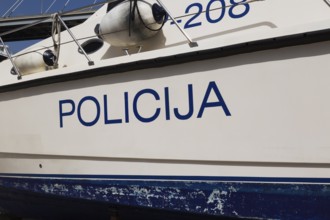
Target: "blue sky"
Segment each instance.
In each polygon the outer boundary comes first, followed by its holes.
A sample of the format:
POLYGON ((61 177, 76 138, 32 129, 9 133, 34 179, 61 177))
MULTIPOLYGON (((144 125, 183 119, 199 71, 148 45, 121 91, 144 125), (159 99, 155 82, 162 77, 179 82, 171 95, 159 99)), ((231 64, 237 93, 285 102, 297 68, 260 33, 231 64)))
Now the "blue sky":
MULTIPOLYGON (((5 17, 12 17, 32 15, 38 15, 42 14, 46 12, 49 14, 63 10, 66 11, 92 4, 95 2, 102 2, 105 0, 0 0, 0 17, 4 18, 5 17)), ((17 52, 27 46, 37 41, 28 41, 26 42, 5 42, 13 53, 17 52)))
MULTIPOLYGON (((50 7, 48 13, 53 13, 62 10, 66 3, 67 3, 66 8, 65 6, 64 10, 69 10, 83 6, 91 4, 95 2, 95 0, 0 0, 0 12, 1 18, 7 10, 13 5, 17 2, 18 2, 14 8, 17 6, 16 10, 12 12, 11 17, 16 16, 21 16, 35 14, 40 14, 46 12, 46 10, 50 7), (55 2, 53 5, 51 3, 55 2)), ((96 0, 96 2, 101 2, 104 0, 96 0)))

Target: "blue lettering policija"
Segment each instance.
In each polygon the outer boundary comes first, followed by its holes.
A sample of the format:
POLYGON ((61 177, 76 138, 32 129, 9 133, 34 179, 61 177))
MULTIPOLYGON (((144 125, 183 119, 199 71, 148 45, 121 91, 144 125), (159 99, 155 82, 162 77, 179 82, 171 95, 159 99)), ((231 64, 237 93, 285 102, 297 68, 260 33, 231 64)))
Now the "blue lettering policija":
MULTIPOLYGON (((142 115, 139 110, 138 105, 140 98, 145 95, 152 96, 157 101, 161 101, 160 95, 154 89, 144 89, 134 94, 133 103, 129 103, 129 92, 124 92, 124 115, 123 119, 110 119, 108 113, 108 99, 107 95, 103 95, 103 100, 99 100, 92 96, 84 96, 78 103, 70 99, 60 100, 59 103, 60 128, 64 128, 64 118, 76 115, 81 125, 89 127, 93 126, 99 122, 101 118, 103 119, 102 121, 105 125, 126 123, 130 123, 130 106, 131 106, 136 119, 144 123, 149 123, 155 121, 160 115, 163 109, 159 108, 155 108, 154 113, 150 116, 142 115), (91 102, 96 107, 95 118, 87 120, 83 118, 81 110, 85 103, 91 102), (65 105, 67 111, 63 110, 65 105), (103 117, 100 116, 103 112, 103 117)), ((202 118, 205 109, 210 108, 218 107, 222 109, 226 116, 232 116, 215 82, 213 81, 208 84, 204 97, 197 114, 197 118, 202 118), (212 102, 208 101, 211 93, 214 93, 217 100, 212 102)), ((188 103, 189 107, 188 112, 184 114, 176 107, 171 110, 169 88, 167 87, 164 88, 164 100, 165 105, 164 114, 166 120, 170 120, 173 116, 180 120, 186 120, 191 118, 194 113, 194 107, 193 84, 188 84, 188 103)))

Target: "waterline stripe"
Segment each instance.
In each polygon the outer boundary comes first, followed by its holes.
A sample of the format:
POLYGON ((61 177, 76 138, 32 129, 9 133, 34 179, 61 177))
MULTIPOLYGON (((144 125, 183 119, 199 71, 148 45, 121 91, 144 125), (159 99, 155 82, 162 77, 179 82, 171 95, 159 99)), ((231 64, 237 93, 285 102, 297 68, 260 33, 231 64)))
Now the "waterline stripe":
POLYGON ((311 183, 315 184, 320 183, 330 183, 330 178, 308 178, 304 177, 300 178, 294 177, 251 177, 237 176, 233 177, 223 176, 166 176, 144 175, 80 175, 48 174, 26 174, 0 173, 0 178, 36 178, 47 179, 45 178, 54 179, 91 180, 136 180, 153 181, 151 180, 160 181, 209 181, 232 182, 244 182, 275 183, 311 183))

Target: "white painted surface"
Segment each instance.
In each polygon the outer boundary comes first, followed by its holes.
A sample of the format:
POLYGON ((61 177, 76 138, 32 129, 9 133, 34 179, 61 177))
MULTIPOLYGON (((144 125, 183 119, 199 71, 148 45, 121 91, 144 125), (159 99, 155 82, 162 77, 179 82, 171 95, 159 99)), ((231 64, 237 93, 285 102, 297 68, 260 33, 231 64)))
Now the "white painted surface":
MULTIPOLYGON (((238 55, 234 56, 103 76, 30 88, 0 94, 0 173, 108 174, 153 175, 258 176, 283 177, 329 177, 330 145, 330 105, 328 101, 330 92, 329 60, 330 42, 306 45, 238 55), (101 106, 100 120, 94 126, 85 127, 78 120, 77 113, 63 118, 63 128, 60 127, 59 101, 69 99, 75 102, 76 107, 81 99, 88 96, 96 97, 101 106), (206 108, 202 118, 196 118, 210 81, 215 82, 232 115, 227 117, 221 107, 206 108), (160 107, 160 115, 153 122, 143 123, 133 115, 133 100, 137 93, 144 89, 152 89, 160 96, 159 101, 149 94, 142 95, 138 102, 138 109, 141 115, 149 117, 160 107), (193 85, 194 114, 187 120, 178 120, 173 113, 173 108, 178 107, 181 114, 188 112, 188 84, 193 85), (124 120, 119 124, 104 124, 104 95, 107 95, 109 118, 124 120), (167 121, 164 88, 168 88, 171 113, 171 119, 167 121), (125 123, 124 92, 128 92, 130 123, 125 123)), ((25 76, 20 82, 9 73, 12 66, 6 61, 1 63, 1 84, 8 85, 88 69, 207 49, 255 40, 301 33, 329 28, 330 8, 322 1, 300 0, 283 1, 268 0, 249 3, 252 11, 245 17, 237 20, 224 18, 221 31, 210 24, 186 31, 189 35, 198 40, 199 48, 190 48, 174 26, 167 24, 161 34, 145 46, 145 52, 128 56, 116 56, 122 52, 107 45, 91 56, 95 62, 96 66, 88 66, 85 58, 77 52, 76 45, 69 43, 61 47, 60 69, 25 76)), ((100 20, 102 16, 96 16, 72 30, 77 36, 86 37, 93 33, 94 27, 100 20)), ((82 117, 87 121, 92 121, 96 114, 96 109, 92 102, 85 102, 81 109, 82 117)), ((185 1, 178 7, 169 1, 164 1, 176 17, 183 12, 189 2, 185 1)), ((218 101, 212 91, 209 101, 218 101)), ((63 32, 64 42, 69 40, 69 36, 63 32)), ((200 1, 205 5, 209 1, 200 1)))

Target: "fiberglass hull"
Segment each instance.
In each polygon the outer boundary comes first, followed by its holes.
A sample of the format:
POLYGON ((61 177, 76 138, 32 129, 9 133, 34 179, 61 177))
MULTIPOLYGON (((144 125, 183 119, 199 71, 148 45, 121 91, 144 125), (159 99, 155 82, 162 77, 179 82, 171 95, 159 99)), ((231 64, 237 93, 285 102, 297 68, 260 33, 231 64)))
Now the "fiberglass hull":
POLYGON ((219 58, 213 57, 199 61, 189 62, 189 57, 181 62, 146 68, 95 76, 108 69, 89 71, 87 78, 82 79, 54 80, 50 85, 46 82, 20 89, 5 88, 0 98, 1 118, 0 188, 46 196, 59 196, 64 199, 78 199, 103 202, 113 205, 143 207, 218 216, 296 219, 306 218, 325 219, 329 217, 327 206, 330 197, 329 176, 329 155, 330 105, 327 101, 330 93, 330 79, 328 66, 330 42, 321 42, 245 53, 219 58))

